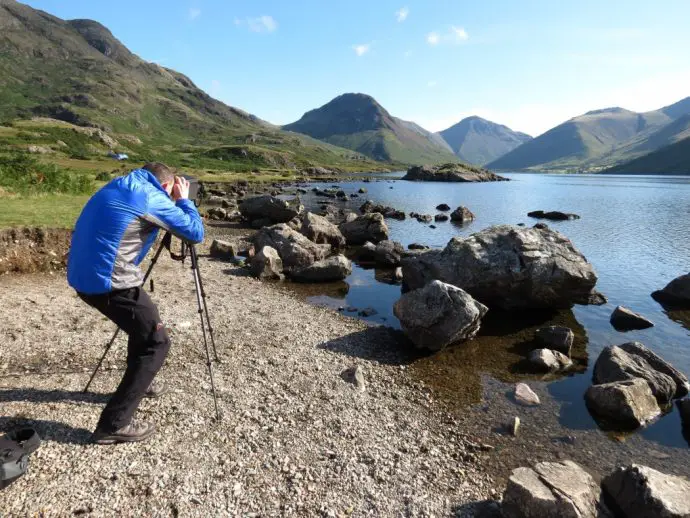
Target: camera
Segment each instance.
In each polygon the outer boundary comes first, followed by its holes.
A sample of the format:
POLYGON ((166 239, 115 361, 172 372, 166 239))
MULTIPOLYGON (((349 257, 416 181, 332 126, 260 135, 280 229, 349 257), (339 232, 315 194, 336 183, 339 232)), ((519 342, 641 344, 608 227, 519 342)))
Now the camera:
POLYGON ((201 185, 198 179, 192 176, 188 175, 182 175, 189 183, 189 199, 193 201, 197 207, 201 201, 201 197, 202 191, 201 185))

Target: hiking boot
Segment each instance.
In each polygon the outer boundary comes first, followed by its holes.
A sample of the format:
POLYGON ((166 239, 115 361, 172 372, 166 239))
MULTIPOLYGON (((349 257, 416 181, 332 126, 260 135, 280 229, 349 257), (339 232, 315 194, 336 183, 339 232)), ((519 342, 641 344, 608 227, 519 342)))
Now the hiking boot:
POLYGON ((167 392, 167 387, 161 382, 157 382, 154 380, 149 386, 144 396, 144 397, 153 399, 157 398, 161 396, 167 392))
POLYGON ((111 433, 108 433, 98 429, 93 433, 92 438, 93 442, 100 445, 107 445, 119 443, 136 442, 142 441, 148 439, 155 432, 156 428, 155 424, 136 421, 132 420, 130 424, 111 433))

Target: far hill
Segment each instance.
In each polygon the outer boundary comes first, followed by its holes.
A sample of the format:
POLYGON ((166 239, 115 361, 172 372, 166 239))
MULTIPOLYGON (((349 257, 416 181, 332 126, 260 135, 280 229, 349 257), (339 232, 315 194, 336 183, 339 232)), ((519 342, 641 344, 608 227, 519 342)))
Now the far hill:
POLYGON ((439 133, 452 149, 455 154, 463 161, 477 165, 484 165, 493 161, 533 138, 529 135, 514 131, 507 127, 476 116, 472 116, 464 119, 458 123, 439 133))
POLYGON ((669 175, 678 174, 690 174, 690 136, 686 138, 641 157, 624 164, 602 171, 605 174, 663 174, 669 175))
POLYGON ((440 163, 455 160, 451 148, 439 136, 424 129, 414 123, 402 120, 393 116, 372 97, 364 94, 347 93, 339 96, 320 108, 309 111, 299 120, 282 128, 289 131, 305 134, 332 144, 357 151, 373 159, 407 164, 440 163))
POLYGON ((181 73, 144 60, 135 55, 104 26, 93 20, 64 20, 12 0, 0 0, 0 126, 13 124, 18 120, 41 118, 42 131, 0 131, 0 152, 39 146, 57 156, 102 157, 110 149, 127 153, 135 160, 158 158, 177 165, 216 169, 255 168, 299 169, 317 165, 348 169, 367 169, 377 166, 360 154, 316 141, 307 137, 283 132, 252 115, 214 99, 181 73), (207 158, 209 149, 223 145, 224 160, 207 158), (59 123, 68 123, 89 131, 74 131, 59 123))
POLYGON ((682 132, 684 122, 677 122, 690 112, 690 98, 651 112, 638 113, 616 107, 592 111, 572 119, 552 129, 488 164, 490 168, 506 170, 600 170, 604 167, 621 163, 674 142, 673 134, 682 132), (679 124, 678 128, 673 127, 674 123, 679 124))

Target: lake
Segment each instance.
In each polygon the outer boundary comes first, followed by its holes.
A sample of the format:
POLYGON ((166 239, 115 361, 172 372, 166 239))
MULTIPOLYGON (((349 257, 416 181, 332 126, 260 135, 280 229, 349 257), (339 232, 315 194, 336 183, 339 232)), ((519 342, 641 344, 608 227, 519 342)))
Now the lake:
MULTIPOLYGON (((507 174, 512 181, 474 184, 409 182, 400 180, 400 172, 367 183, 358 181, 337 184, 349 195, 367 189, 359 198, 338 205, 356 209, 367 199, 409 212, 437 214, 435 207, 443 202, 454 208, 463 204, 477 216, 467 227, 448 222, 433 223, 437 229, 410 218, 404 221, 387 220, 391 238, 406 246, 414 242, 441 248, 454 236, 465 236, 493 225, 526 223, 529 227, 539 221, 526 216, 532 210, 555 210, 580 214, 581 220, 545 223, 567 236, 594 266, 599 277, 597 289, 608 297, 609 303, 603 306, 580 306, 545 319, 493 323, 473 341, 411 363, 410 367, 442 398, 460 408, 498 400, 496 395, 517 380, 533 380, 548 396, 541 412, 557 415, 554 426, 567 435, 577 430, 595 432, 592 444, 627 442, 627 446, 641 455, 652 446, 658 454, 647 462, 676 472, 690 469, 689 444, 683 436, 677 409, 632 436, 603 434, 588 413, 582 396, 590 384, 593 365, 604 346, 639 340, 686 373, 690 373, 690 312, 667 312, 649 295, 679 275, 690 272, 690 177, 507 174), (574 375, 538 378, 520 368, 525 352, 518 345, 530 339, 535 328, 553 323, 567 324, 575 330, 579 369, 574 375), (623 305, 651 319, 656 326, 648 330, 623 333, 615 331, 608 321, 616 305, 623 305)), ((342 285, 310 286, 307 295, 313 303, 339 308, 344 314, 357 317, 359 309, 372 308, 377 312, 365 319, 399 329, 391 308, 400 295, 400 286, 388 282, 390 272, 355 267, 352 274, 342 285)), ((303 202, 314 210, 323 199, 306 196, 303 202)), ((512 411, 501 402, 497 405, 506 412, 512 411)))

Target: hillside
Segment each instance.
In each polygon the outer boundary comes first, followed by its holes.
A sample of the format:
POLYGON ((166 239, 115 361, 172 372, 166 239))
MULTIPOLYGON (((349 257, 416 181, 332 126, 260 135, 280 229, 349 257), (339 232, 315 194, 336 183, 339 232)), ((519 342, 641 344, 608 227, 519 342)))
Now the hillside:
MULTIPOLYGON (((95 158, 101 156, 111 148, 126 152, 134 159, 162 158, 179 165, 227 169, 234 166, 250 169, 256 164, 241 151, 249 145, 270 151, 273 158, 264 155, 262 163, 278 168, 300 168, 316 165, 353 169, 377 167, 360 155, 300 136, 280 131, 254 116, 212 98, 181 73, 143 60, 131 52, 103 25, 91 20, 66 21, 12 0, 0 0, 0 126, 8 127, 17 119, 27 120, 37 117, 102 130, 98 136, 77 137, 78 156, 95 158), (209 149, 222 144, 238 146, 237 160, 213 162, 199 157, 209 149)), ((5 139, 0 131, 0 151, 39 145, 60 156, 69 156, 72 144, 64 139, 41 138, 41 132, 23 131, 5 139), (58 141, 68 143, 66 150, 58 141)))
POLYGON ((393 116, 369 95, 349 93, 340 96, 321 107, 305 113, 301 119, 293 123, 283 126, 284 130, 305 134, 320 140, 342 147, 354 150, 376 160, 410 164, 437 163, 453 161, 454 156, 449 146, 436 135, 425 130, 412 122, 404 121, 393 116))
POLYGON ((599 170, 604 167, 624 162, 674 142, 680 137, 688 125, 681 120, 690 112, 690 99, 685 99, 679 102, 661 109, 643 113, 638 113, 620 108, 610 108, 592 111, 572 119, 552 129, 488 164, 490 168, 506 170, 599 170))
POLYGON ((690 135, 684 139, 624 164, 613 167, 601 172, 607 174, 686 174, 690 175, 690 135))
POLYGON ((478 165, 484 165, 493 161, 533 138, 528 135, 514 131, 503 125, 497 124, 476 116, 472 116, 464 119, 458 123, 438 133, 448 144, 456 155, 463 161, 478 165))

